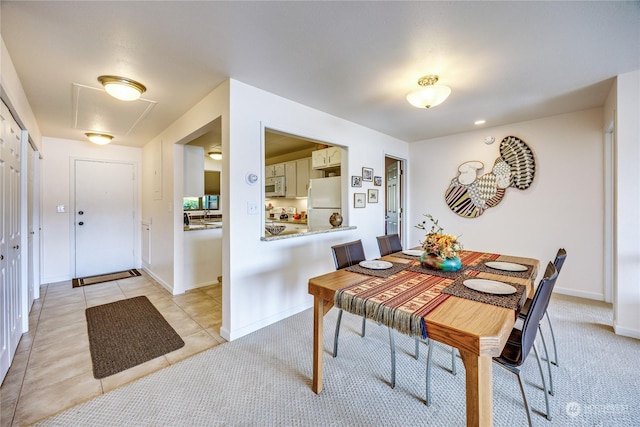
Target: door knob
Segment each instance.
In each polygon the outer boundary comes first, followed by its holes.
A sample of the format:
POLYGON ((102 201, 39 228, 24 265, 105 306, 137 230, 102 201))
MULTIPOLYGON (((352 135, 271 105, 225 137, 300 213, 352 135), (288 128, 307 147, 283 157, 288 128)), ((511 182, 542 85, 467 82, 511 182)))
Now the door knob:
POLYGON ((83 215, 84 213, 82 210, 78 212, 79 215, 83 215))
POLYGON ((0 260, 3 260, 4 259, 4 255, 0 254, 0 260))
POLYGON ((13 246, 13 249, 17 249, 15 250, 19 249, 19 245, 15 245, 17 246, 13 246))
POLYGON ((84 222, 81 221, 77 224, 80 226, 84 225, 84 222))

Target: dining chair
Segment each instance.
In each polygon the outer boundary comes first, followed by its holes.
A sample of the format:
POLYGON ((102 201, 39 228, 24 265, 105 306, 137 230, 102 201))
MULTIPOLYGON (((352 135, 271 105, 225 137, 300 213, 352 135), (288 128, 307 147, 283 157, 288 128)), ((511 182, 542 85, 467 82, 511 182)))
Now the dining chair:
MULTIPOLYGON (((548 310, 545 310, 545 316, 551 333, 554 355, 554 361, 550 362, 557 366, 558 366, 558 358, 556 342, 555 336, 551 320, 548 314, 548 310)), ((559 275, 567 255, 565 248, 560 248, 557 253, 554 261, 554 265, 559 275)), ((520 312, 519 317, 523 319, 527 314, 529 307, 531 303, 531 299, 527 299, 520 312)))
POLYGON ((530 410, 520 373, 520 368, 526 360, 529 353, 533 349, 537 362, 543 386, 546 408, 546 418, 551 421, 548 392, 542 366, 535 342, 540 322, 546 310, 558 273, 553 263, 549 262, 543 278, 537 288, 531 302, 528 313, 524 319, 522 329, 513 328, 500 356, 493 358, 493 362, 517 376, 527 415, 529 426, 532 426, 530 410))
MULTIPOLYGON (((352 241, 352 242, 331 246, 336 270, 339 270, 357 264, 361 261, 366 260, 363 246, 361 240, 352 241)), ((396 368, 395 347, 395 343, 392 329, 388 327, 391 353, 391 388, 395 387, 396 368)), ((337 357, 339 336, 341 321, 343 313, 341 308, 338 313, 334 338, 333 358, 337 357)), ((362 316, 362 329, 361 336, 365 337, 366 316, 362 316)))
MULTIPOLYGON (((554 333, 550 318, 548 314, 548 308, 549 300, 544 311, 544 317, 546 317, 549 327, 552 339, 555 362, 551 361, 546 343, 545 336, 542 329, 542 319, 538 327, 546 358, 549 378, 549 393, 554 396, 555 394, 553 379, 551 367, 551 362, 557 366, 558 360, 556 342, 554 333)), ((554 266, 559 274, 565 261, 567 254, 565 248, 560 248, 558 251, 554 260, 554 266)), ((532 300, 528 298, 519 313, 519 319, 523 319, 527 316, 532 300)))
POLYGON ((390 234, 388 235, 378 236, 377 241, 381 257, 392 253, 398 252, 403 250, 400 239, 398 234, 390 234))

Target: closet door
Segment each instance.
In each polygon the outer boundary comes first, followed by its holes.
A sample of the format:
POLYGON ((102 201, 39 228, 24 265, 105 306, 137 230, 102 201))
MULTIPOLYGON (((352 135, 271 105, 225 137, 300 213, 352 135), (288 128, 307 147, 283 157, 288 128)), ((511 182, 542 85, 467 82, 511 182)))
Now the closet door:
POLYGON ((20 173, 21 130, 10 114, 8 108, 0 102, 0 305, 0 381, 4 378, 14 356, 21 334, 22 315, 21 306, 21 253, 20 249, 21 233, 20 197, 21 179, 20 173))

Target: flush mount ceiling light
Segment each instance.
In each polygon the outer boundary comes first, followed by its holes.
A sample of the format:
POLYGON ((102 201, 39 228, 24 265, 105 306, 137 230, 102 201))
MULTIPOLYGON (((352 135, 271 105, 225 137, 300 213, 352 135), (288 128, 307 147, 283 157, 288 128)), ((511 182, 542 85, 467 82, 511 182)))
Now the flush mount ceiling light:
POLYGON ((146 91, 146 87, 140 83, 130 79, 117 76, 105 75, 98 77, 98 81, 103 85, 107 93, 120 100, 127 101, 132 101, 136 100, 146 91))
POLYGON ((407 95, 407 101, 414 106, 418 108, 430 108, 438 105, 445 101, 452 91, 449 87, 440 85, 435 85, 439 78, 437 75, 428 75, 422 77, 418 80, 418 84, 423 87, 422 89, 412 92, 407 95))
POLYGON ((208 152, 208 156, 213 159, 216 160, 222 160, 222 153, 219 151, 210 151, 212 152, 208 152))
POLYGON ((113 136, 108 134, 96 133, 85 133, 85 134, 90 141, 98 145, 105 145, 110 143, 113 138, 113 136))

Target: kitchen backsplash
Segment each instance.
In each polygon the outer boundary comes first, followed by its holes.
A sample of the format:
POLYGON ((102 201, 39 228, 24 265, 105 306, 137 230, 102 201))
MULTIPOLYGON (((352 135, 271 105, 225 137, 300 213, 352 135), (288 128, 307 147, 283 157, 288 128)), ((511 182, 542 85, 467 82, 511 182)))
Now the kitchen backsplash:
MULTIPOLYGON (((307 211, 307 198, 294 199, 296 198, 282 198, 278 197, 278 198, 265 199, 265 211, 269 204, 271 204, 272 208, 292 208, 296 211, 291 213, 300 213, 303 211, 307 211)), ((269 212, 277 213, 272 210, 267 212, 267 217, 269 212)), ((280 212, 278 210, 278 215, 280 212)))

